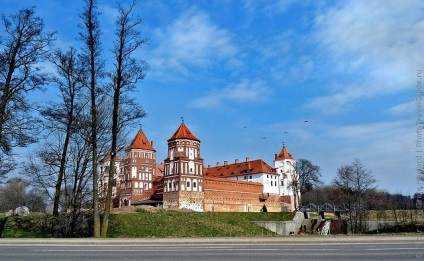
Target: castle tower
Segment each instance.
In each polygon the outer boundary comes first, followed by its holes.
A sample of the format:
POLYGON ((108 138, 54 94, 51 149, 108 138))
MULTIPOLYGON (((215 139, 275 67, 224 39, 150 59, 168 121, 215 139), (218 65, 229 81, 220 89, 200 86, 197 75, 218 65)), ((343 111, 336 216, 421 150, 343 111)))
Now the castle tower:
MULTIPOLYGON (((108 186, 108 181, 110 166, 111 154, 110 149, 100 161, 99 164, 100 169, 98 185, 99 191, 99 203, 103 208, 106 201, 107 190, 108 186)), ((119 207, 120 182, 119 178, 120 176, 120 168, 121 160, 117 155, 115 158, 115 172, 113 181, 112 194, 112 207, 119 207)))
POLYGON ((191 209, 197 211, 203 211, 204 196, 203 189, 203 160, 200 156, 200 140, 196 138, 184 123, 184 120, 174 134, 168 141, 168 156, 164 163, 164 182, 163 205, 164 208, 182 208, 191 209))
POLYGON ((149 142, 141 128, 125 151, 125 157, 123 161, 123 168, 121 172, 121 205, 124 206, 143 200, 148 199, 153 195, 153 181, 156 169, 156 152, 153 146, 153 142, 149 142))
MULTIPOLYGON (((296 165, 296 161, 288 151, 284 144, 283 147, 279 154, 275 154, 274 166, 277 172, 280 176, 279 192, 280 196, 289 196, 291 200, 291 207, 294 208, 294 200, 295 202, 294 196, 294 192, 291 186, 293 180, 297 178, 296 175, 296 171, 295 167, 296 165)), ((300 193, 297 194, 300 196, 300 193)))

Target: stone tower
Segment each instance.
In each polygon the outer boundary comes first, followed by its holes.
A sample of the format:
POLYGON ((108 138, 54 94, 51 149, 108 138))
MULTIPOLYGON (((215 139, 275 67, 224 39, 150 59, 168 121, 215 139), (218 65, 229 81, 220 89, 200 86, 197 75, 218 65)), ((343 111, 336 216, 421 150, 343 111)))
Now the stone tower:
POLYGON ((133 203, 150 198, 153 194, 153 179, 155 175, 156 167, 156 152, 153 147, 153 143, 150 143, 143 131, 142 132, 141 128, 125 151, 125 157, 123 161, 123 168, 121 172, 121 205, 130 205, 133 203))
MULTIPOLYGON (((280 196, 289 196, 291 203, 293 209, 294 207, 294 192, 291 186, 292 181, 296 178, 296 171, 295 167, 296 165, 296 161, 288 151, 284 144, 283 147, 279 154, 275 154, 274 166, 277 172, 280 176, 279 192, 280 196)), ((300 193, 297 194, 300 196, 300 193)))
POLYGON ((203 160, 200 156, 200 140, 194 136, 192 132, 188 128, 183 121, 174 134, 168 141, 168 156, 164 163, 164 181, 163 204, 163 208, 184 208, 196 211, 203 211, 204 200, 203 183, 203 160))

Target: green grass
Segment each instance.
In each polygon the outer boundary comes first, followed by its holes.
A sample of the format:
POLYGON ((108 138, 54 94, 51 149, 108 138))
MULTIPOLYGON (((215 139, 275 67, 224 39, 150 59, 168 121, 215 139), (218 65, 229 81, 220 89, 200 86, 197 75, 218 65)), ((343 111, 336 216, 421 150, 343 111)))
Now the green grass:
POLYGON ((188 212, 166 211, 160 211, 158 212, 142 212, 112 215, 109 236, 114 238, 137 237, 241 237, 271 235, 275 235, 252 223, 252 221, 287 221, 293 219, 295 213, 275 212, 259 213, 245 212, 241 213, 207 212, 188 212))
MULTIPOLYGON (((397 221, 401 223, 416 222, 423 223, 424 219, 423 212, 418 210, 396 210, 396 213, 397 221)), ((385 221, 394 221, 396 220, 394 211, 392 210, 370 210, 372 211, 368 211, 368 220, 380 221, 384 220, 385 221)))
MULTIPOLYGON (((294 213, 279 212, 255 213, 249 212, 237 213, 215 212, 191 212, 169 211, 161 210, 154 212, 140 211, 133 213, 123 213, 111 215, 109 233, 109 237, 116 238, 159 237, 238 237, 261 236, 275 236, 275 234, 256 225, 251 221, 288 221, 293 219, 294 213)), ((31 214, 26 217, 9 217, 3 232, 2 237, 13 238, 44 238, 52 237, 48 230, 51 226, 51 215, 47 214, 31 214)))
POLYGON ((46 229, 48 225, 51 220, 51 215, 35 213, 28 216, 22 217, 15 216, 9 217, 2 233, 2 237, 7 238, 42 238, 51 237, 50 232, 46 229))

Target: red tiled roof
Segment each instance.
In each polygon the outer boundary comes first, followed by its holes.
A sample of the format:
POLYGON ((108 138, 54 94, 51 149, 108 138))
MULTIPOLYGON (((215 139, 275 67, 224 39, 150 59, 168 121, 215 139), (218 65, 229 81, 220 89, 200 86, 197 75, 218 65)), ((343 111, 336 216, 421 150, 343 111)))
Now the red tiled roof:
POLYGON ((164 164, 162 163, 157 163, 156 166, 156 176, 163 176, 164 174, 164 164))
POLYGON ((218 166, 214 167, 209 167, 204 169, 205 176, 216 177, 220 177, 224 178, 226 177, 246 175, 250 174, 265 173, 269 173, 276 174, 275 169, 270 166, 262 160, 258 159, 258 160, 247 161, 238 163, 223 165, 218 166))
POLYGON ((155 176, 153 180, 153 182, 159 183, 157 182, 163 182, 164 178, 163 176, 155 176))
POLYGON ((131 143, 127 148, 127 150, 134 149, 141 149, 155 151, 152 144, 149 141, 142 130, 140 129, 131 143))
POLYGON ((168 138, 168 142, 177 139, 186 139, 198 141, 200 142, 200 140, 196 138, 193 134, 184 123, 183 121, 181 124, 174 134, 169 140, 168 138))
POLYGON ((288 151, 284 145, 283 147, 279 154, 277 155, 279 156, 276 156, 275 160, 290 159, 294 159, 290 153, 288 151))

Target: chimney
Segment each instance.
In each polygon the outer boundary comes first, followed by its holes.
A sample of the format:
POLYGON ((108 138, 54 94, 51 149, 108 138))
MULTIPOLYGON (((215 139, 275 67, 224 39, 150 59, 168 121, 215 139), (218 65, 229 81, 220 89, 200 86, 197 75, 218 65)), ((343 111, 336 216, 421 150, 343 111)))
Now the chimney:
POLYGON ((275 154, 275 161, 277 158, 277 154, 275 154))
POLYGON ((250 158, 248 157, 246 157, 246 162, 249 162, 250 160, 250 158))
POLYGON ((221 165, 220 164, 218 161, 216 164, 217 167, 221 165))
POLYGON ((211 165, 208 164, 208 168, 211 168, 211 165))
POLYGON ((238 159, 235 159, 235 162, 236 164, 240 162, 239 161, 238 159))
POLYGON ((228 165, 228 161, 224 161, 224 166, 228 165))
POLYGON ((151 141, 151 145, 153 148, 153 141, 151 141))

